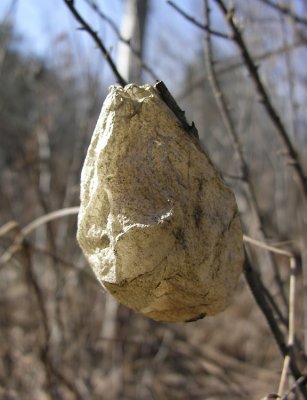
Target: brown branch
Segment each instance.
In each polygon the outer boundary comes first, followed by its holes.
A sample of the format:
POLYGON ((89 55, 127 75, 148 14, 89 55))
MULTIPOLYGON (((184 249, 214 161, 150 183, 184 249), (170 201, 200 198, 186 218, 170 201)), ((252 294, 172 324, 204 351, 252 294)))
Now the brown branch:
POLYGON ((259 273, 254 270, 250 262, 247 254, 245 254, 244 272, 245 278, 256 301, 259 307, 263 313, 268 323, 274 338, 283 356, 287 356, 287 347, 282 333, 275 319, 272 311, 266 299, 263 295, 263 288, 264 286, 259 273))
MULTIPOLYGON (((254 56, 254 61, 263 61, 271 57, 278 55, 283 54, 294 49, 298 47, 306 44, 306 38, 301 38, 293 43, 289 45, 280 47, 276 49, 254 56)), ((234 70, 246 66, 242 61, 235 61, 230 63, 227 59, 220 62, 216 62, 216 74, 220 76, 221 75, 230 72, 234 70), (218 64, 224 64, 219 66, 218 64), (227 61, 229 63, 227 66, 227 61)), ((180 101, 190 94, 193 90, 201 85, 207 78, 206 73, 190 85, 190 87, 177 97, 180 101)))
MULTIPOLYGON (((244 273, 247 282, 253 295, 267 322, 269 326, 273 336, 279 348, 283 358, 289 357, 289 364, 291 372, 294 377, 297 381, 301 379, 304 376, 301 372, 293 355, 292 349, 288 347, 284 340, 283 335, 276 321, 273 313, 270 306, 267 301, 264 295, 263 297, 264 289, 263 291, 264 285, 259 274, 254 270, 248 258, 247 254, 245 254, 244 273)), ((300 389, 305 399, 307 399, 307 390, 305 386, 301 384, 300 389)))
POLYGON ((273 124, 275 127, 283 145, 285 152, 288 156, 290 165, 292 166, 299 185, 306 200, 307 194, 307 179, 298 158, 298 155, 291 142, 287 131, 276 110, 275 109, 267 91, 259 76, 258 69, 254 62, 241 33, 234 19, 235 10, 233 8, 229 10, 224 3, 223 0, 214 0, 224 15, 225 19, 232 31, 233 35, 233 39, 239 48, 246 67, 254 84, 255 88, 266 111, 273 124))
POLYGON ((23 255, 24 255, 27 279, 34 292, 38 308, 40 312, 41 316, 43 331, 43 343, 41 351, 41 359, 44 365, 49 388, 51 396, 51 398, 58 398, 54 393, 54 376, 74 395, 77 400, 83 400, 83 398, 74 384, 63 375, 55 366, 51 358, 50 343, 51 331, 47 308, 45 302, 44 295, 33 269, 32 264, 30 245, 25 240, 23 243, 23 255))
MULTIPOLYGON (((232 141, 236 155, 239 161, 239 167, 241 178, 245 186, 246 191, 257 221, 258 228, 261 235, 261 239, 265 241, 264 220, 261 214, 253 184, 249 179, 250 172, 248 164, 245 159, 238 135, 235 129, 234 124, 227 106, 226 100, 218 80, 214 66, 213 53, 211 35, 208 30, 205 35, 205 58, 207 70, 207 77, 220 114, 227 133, 230 137, 232 141)), ((283 302, 287 308, 287 299, 284 290, 279 271, 270 253, 268 251, 268 260, 274 272, 275 278, 280 290, 283 302)), ((209 5, 208 0, 205 0, 205 16, 207 25, 211 28, 211 22, 209 5)))
POLYGON ((152 68, 151 68, 142 61, 142 57, 140 51, 139 51, 133 47, 130 40, 125 38, 121 35, 120 31, 113 20, 109 17, 103 13, 94 0, 86 0, 87 4, 95 11, 100 18, 106 21, 115 33, 120 41, 130 47, 131 51, 141 62, 141 68, 149 74, 154 80, 158 80, 158 78, 155 74, 152 68))
POLYGON ((295 13, 288 7, 279 3, 277 4, 270 0, 261 0, 262 2, 270 7, 283 14, 289 17, 298 23, 303 24, 306 26, 307 26, 307 19, 300 16, 295 13))
POLYGON ((22 254, 24 257, 24 262, 26 273, 26 278, 29 285, 32 289, 34 293, 36 300, 37 306, 39 310, 41 318, 43 331, 43 342, 42 347, 40 353, 40 357, 45 369, 46 378, 48 383, 48 387, 50 392, 51 398, 54 398, 53 393, 53 382, 52 375, 50 370, 49 361, 49 355, 50 337, 51 335, 49 325, 48 316, 43 294, 39 284, 34 274, 32 264, 30 248, 26 242, 24 242, 22 250, 23 250, 22 254))
MULTIPOLYGON (((243 241, 271 251, 274 253, 285 256, 289 259, 290 269, 289 296, 288 331, 287 347, 288 351, 287 355, 284 358, 284 363, 278 391, 278 396, 281 397, 285 385, 289 367, 292 359, 294 359, 295 355, 294 350, 299 350, 301 353, 301 346, 295 335, 295 331, 296 287, 296 277, 298 266, 298 260, 294 253, 261 242, 245 235, 243 235, 243 241)), ((265 286, 263 284, 262 290, 276 313, 280 310, 275 308, 275 303, 271 295, 265 286)))
POLYGON ((31 244, 31 250, 37 253, 42 254, 61 264, 64 268, 77 270, 78 275, 79 273, 83 280, 83 278, 96 285, 97 285, 97 280, 93 273, 88 268, 84 269, 77 268, 77 266, 71 262, 67 260, 47 249, 38 247, 31 244))
MULTIPOLYGON (((259 61, 263 61, 269 58, 282 54, 286 53, 298 47, 306 44, 302 38, 301 38, 296 41, 288 45, 282 46, 264 53, 254 56, 254 60, 258 62, 259 61)), ((231 71, 238 68, 242 67, 245 65, 242 61, 238 61, 231 64, 227 66, 221 66, 221 67, 217 69, 217 73, 220 75, 231 71)))
POLYGON ((209 25, 203 24, 201 23, 191 16, 184 11, 177 5, 171 0, 166 0, 167 3, 173 8, 182 16, 190 22, 199 28, 206 31, 210 31, 211 34, 224 39, 230 40, 233 38, 229 35, 215 30, 213 30, 207 26, 209 25))
POLYGON ((102 53, 104 57, 108 63, 112 71, 116 77, 118 82, 122 86, 124 86, 128 83, 124 79, 120 74, 114 62, 102 41, 98 35, 84 19, 75 8, 73 0, 63 0, 75 18, 81 25, 83 30, 85 30, 93 39, 102 53))
MULTIPOLYGON (((246 279, 251 289, 257 303, 264 314, 270 327, 272 333, 283 355, 284 361, 283 373, 281 379, 280 391, 283 387, 284 377, 287 372, 289 366, 294 377, 297 379, 302 375, 298 367, 293 353, 294 341, 294 288, 295 277, 291 274, 290 280, 291 306, 289 312, 289 328, 288 343, 286 344, 282 333, 277 322, 271 307, 268 297, 264 296, 265 288, 261 280, 260 275, 255 274, 246 254, 245 271, 246 279)), ((248 179, 248 166, 243 155, 239 140, 226 104, 225 98, 221 89, 215 73, 212 52, 212 46, 210 32, 206 32, 206 58, 209 81, 218 107, 226 129, 231 138, 234 143, 235 150, 240 161, 240 169, 245 179, 250 198, 256 212, 261 233, 263 234, 263 223, 253 187, 248 179)), ((208 0, 205 0, 205 15, 207 23, 210 29, 210 12, 208 0)), ((278 249, 273 250, 294 260, 294 258, 291 253, 278 249)), ((268 250, 272 250, 272 246, 262 245, 260 245, 268 250)), ((304 397, 307 396, 307 391, 301 388, 304 397)), ((276 277, 279 278, 278 270, 274 268, 276 277)), ((274 261, 271 259, 273 267, 274 261)), ((282 284, 278 284, 282 289, 282 284)))
POLYGON ((249 173, 248 166, 244 159, 242 150, 240 142, 228 110, 225 97, 218 82, 214 67, 213 54, 210 29, 211 24, 210 13, 209 5, 207 0, 205 0, 205 12, 206 22, 209 29, 205 34, 205 61, 207 69, 207 78, 217 105, 218 109, 227 132, 231 139, 240 164, 239 167, 241 174, 241 179, 247 182, 249 173))

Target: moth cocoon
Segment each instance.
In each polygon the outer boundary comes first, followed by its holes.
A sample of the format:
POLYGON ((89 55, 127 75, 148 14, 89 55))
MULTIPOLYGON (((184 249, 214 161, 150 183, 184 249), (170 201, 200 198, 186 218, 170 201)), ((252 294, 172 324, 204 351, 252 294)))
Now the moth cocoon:
POLYGON ((85 160, 81 177, 81 204, 79 213, 77 238, 83 251, 101 284, 121 303, 153 319, 171 322, 193 320, 205 315, 213 315, 223 311, 230 302, 242 269, 243 259, 242 235, 236 202, 233 193, 224 183, 208 157, 194 138, 184 129, 175 115, 162 99, 154 86, 147 85, 141 86, 129 85, 124 88, 112 86, 102 108, 85 160))

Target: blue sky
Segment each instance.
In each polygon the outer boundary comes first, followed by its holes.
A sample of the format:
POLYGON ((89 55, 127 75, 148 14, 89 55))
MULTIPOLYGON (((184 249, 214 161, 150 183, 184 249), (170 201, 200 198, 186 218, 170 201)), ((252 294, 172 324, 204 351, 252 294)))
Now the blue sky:
MULTIPOLYGON (((7 0, 0 0, 0 20, 4 18, 13 3, 15 5, 11 17, 18 31, 24 38, 22 45, 22 51, 31 52, 48 59, 52 63, 66 62, 60 58, 66 52, 72 53, 82 69, 82 63, 88 61, 95 70, 104 71, 112 82, 112 78, 108 67, 92 41, 85 32, 77 30, 78 25, 73 18, 62 0, 7 0)), ((159 77, 167 81, 170 86, 175 85, 180 81, 184 70, 181 66, 193 60, 202 47, 202 32, 175 12, 164 0, 151 0, 151 9, 148 22, 148 32, 146 48, 146 62, 155 70, 159 77)), ((115 59, 117 40, 112 31, 105 22, 101 21, 88 7, 83 0, 75 0, 76 7, 99 33, 105 44, 115 59)), ((102 0, 97 2, 103 11, 120 26, 124 0, 114 0, 110 1, 102 0)), ((202 20, 202 0, 177 0, 176 3, 197 19, 202 20)))

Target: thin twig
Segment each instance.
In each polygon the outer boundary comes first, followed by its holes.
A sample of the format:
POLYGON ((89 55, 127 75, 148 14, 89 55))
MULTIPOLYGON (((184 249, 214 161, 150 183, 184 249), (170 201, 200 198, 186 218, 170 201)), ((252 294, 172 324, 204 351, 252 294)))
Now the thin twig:
POLYGON ((278 390, 278 394, 281 395, 283 394, 288 372, 291 360, 291 355, 294 344, 295 336, 295 304, 296 282, 296 262, 295 257, 290 257, 290 273, 289 296, 289 317, 288 340, 288 348, 289 354, 285 358, 279 386, 278 390))
POLYGON ((294 392, 297 388, 307 385, 307 377, 306 375, 301 377, 297 380, 295 382, 291 387, 289 391, 282 396, 281 397, 282 400, 287 400, 289 399, 289 395, 294 392))
POLYGON ((306 25, 307 27, 307 19, 303 17, 298 15, 291 10, 290 7, 288 7, 279 3, 275 3, 270 0, 261 0, 262 2, 279 12, 289 17, 295 21, 295 22, 306 25))
POLYGON ((18 0, 12 0, 5 11, 4 15, 1 21, 1 25, 4 26, 5 26, 12 16, 12 15, 15 11, 17 7, 18 0))
POLYGON ((263 295, 263 289, 264 285, 258 272, 254 270, 250 262, 247 254, 245 254, 244 272, 246 280, 257 303, 259 307, 263 313, 268 323, 274 338, 284 358, 287 354, 287 347, 282 333, 275 319, 270 306, 268 304, 266 299, 263 295))
POLYGON ((21 233, 24 237, 28 235, 33 231, 39 227, 39 226, 51 221, 62 217, 65 216, 77 214, 79 211, 79 207, 70 207, 58 210, 57 210, 44 215, 32 221, 23 228, 22 227, 21 233))
POLYGON ((285 317, 282 313, 273 296, 269 290, 264 286, 263 288, 264 294, 266 297, 270 305, 284 327, 288 328, 288 322, 289 324, 288 318, 285 317))
MULTIPOLYGON (((299 39, 290 44, 279 47, 273 50, 268 51, 261 54, 257 55, 254 56, 254 61, 259 62, 259 61, 263 61, 273 57, 287 53, 295 49, 300 46, 306 45, 306 43, 301 39, 299 39)), ((241 61, 234 62, 228 65, 217 67, 217 74, 220 75, 227 73, 233 70, 244 66, 245 64, 240 60, 241 61)))
POLYGON ((258 72, 258 69, 254 62, 247 46, 244 40, 240 30, 237 25, 234 18, 235 12, 234 8, 228 9, 222 0, 214 0, 224 15, 225 20, 228 24, 232 31, 234 41, 240 49, 241 55, 248 70, 257 92, 266 111, 276 129, 279 136, 284 147, 285 152, 288 156, 290 165, 292 166, 299 185, 306 200, 307 196, 307 179, 301 165, 296 151, 291 142, 287 131, 277 112, 274 107, 269 95, 262 81, 258 72))
MULTIPOLYGON (((291 258, 292 257, 292 253, 280 249, 276 247, 260 241, 253 238, 245 234, 243 236, 243 240, 245 243, 249 243, 260 248, 262 248, 274 253, 277 254, 283 255, 291 258)), ((287 326, 289 322, 288 319, 283 316, 281 312, 274 299, 267 288, 263 286, 263 291, 275 312, 278 316, 283 325, 287 326)))
POLYGON ((122 86, 124 86, 128 83, 124 79, 120 74, 115 64, 108 51, 96 32, 92 28, 84 19, 77 10, 74 5, 74 0, 63 0, 75 18, 81 25, 84 30, 92 37, 108 63, 112 71, 116 77, 118 82, 122 86))
POLYGON ((43 343, 42 347, 41 356, 45 369, 48 382, 49 389, 52 397, 52 379, 49 366, 49 350, 51 331, 50 331, 48 315, 43 293, 37 280, 33 270, 32 264, 31 253, 28 245, 25 242, 23 248, 24 264, 26 273, 26 277, 28 282, 34 293, 36 300, 37 306, 39 310, 41 316, 43 336, 43 343))
POLYGON ((256 246, 267 250, 276 254, 284 255, 285 256, 291 258, 295 256, 290 252, 279 248, 268 244, 250 237, 250 236, 244 234, 243 237, 243 241, 249 243, 250 243, 256 246))
POLYGON ((104 14, 98 6, 95 1, 91 0, 85 0, 88 5, 98 14, 100 18, 106 21, 115 33, 120 41, 130 47, 131 51, 141 62, 141 68, 149 74, 154 80, 158 80, 158 78, 155 73, 153 69, 143 62, 141 54, 139 50, 135 49, 132 45, 130 40, 123 37, 115 23, 111 18, 104 14))
POLYGON ((22 250, 22 246, 19 240, 19 235, 18 235, 15 240, 13 244, 1 255, 0 260, 0 270, 1 270, 3 266, 9 262, 14 256, 14 255, 18 253, 22 250))
POLYGON ((34 252, 42 254, 46 256, 63 265, 63 267, 69 268, 72 269, 76 269, 79 274, 90 282, 97 284, 97 280, 91 270, 87 268, 85 269, 81 269, 71 262, 54 253, 47 249, 38 247, 31 244, 31 248, 34 252))
MULTIPOLYGON (((254 61, 258 62, 263 61, 275 56, 283 54, 303 45, 306 45, 306 42, 300 38, 300 39, 289 45, 280 47, 276 49, 254 56, 254 61)), ((236 69, 244 67, 246 65, 241 61, 243 60, 231 62, 228 58, 220 62, 216 60, 216 75, 219 76, 232 71, 236 69)), ((190 87, 180 94, 176 99, 181 100, 188 96, 193 90, 203 84, 206 79, 207 81, 207 74, 203 74, 203 75, 190 85, 190 87)))
POLYGON ((51 356, 50 339, 51 335, 51 331, 47 308, 44 298, 44 295, 36 276, 33 270, 32 266, 31 253, 29 244, 23 241, 23 253, 25 257, 25 265, 27 274, 27 278, 34 292, 39 310, 41 315, 44 336, 43 345, 41 351, 41 359, 44 364, 50 392, 52 398, 59 398, 53 394, 54 378, 55 377, 72 393, 76 399, 83 400, 83 396, 79 392, 74 383, 67 379, 59 369, 54 366, 51 356))
POLYGON ((18 229, 18 225, 16 221, 9 221, 0 227, 0 237, 7 235, 10 231, 17 229, 18 229))
POLYGON ((211 33, 211 34, 224 39, 230 40, 233 38, 228 34, 226 34, 212 29, 207 26, 209 25, 203 24, 201 23, 191 16, 184 11, 177 5, 171 0, 166 0, 167 3, 172 7, 182 16, 190 22, 199 28, 206 31, 211 33))
POLYGON ((13 244, 4 252, 0 258, 0 266, 5 264, 18 252, 22 249, 22 244, 26 236, 27 236, 36 229, 40 226, 46 223, 51 221, 65 216, 77 214, 79 211, 79 207, 70 207, 68 208, 60 209, 44 215, 32 221, 19 231, 15 239, 13 244))
MULTIPOLYGON (((295 137, 298 131, 298 123, 299 119, 298 112, 298 105, 295 98, 295 69, 294 60, 291 58, 289 53, 285 53, 285 58, 287 73, 287 78, 289 89, 289 98, 288 105, 289 115, 290 129, 292 137, 295 137)), ((307 324, 307 289, 306 285, 303 285, 303 308, 304 344, 304 349, 306 355, 307 353, 307 332, 306 328, 307 324)), ((279 17, 281 25, 283 43, 288 44, 288 35, 286 27, 286 18, 281 15, 279 17)), ((302 262, 302 281, 305 282, 307 277, 306 260, 303 255, 302 262)), ((290 23, 294 34, 301 38, 303 36, 301 32, 298 31, 295 21, 291 17, 290 23)), ((288 186, 288 191, 291 190, 288 186)), ((303 229, 307 234, 306 229, 303 229)), ((306 212, 303 210, 303 214, 306 212)))
MULTIPOLYGON (((207 77, 217 105, 218 109, 227 132, 231 139, 240 164, 239 167, 241 174, 241 178, 244 182, 248 180, 248 168, 247 164, 244 159, 242 150, 240 142, 227 107, 225 97, 222 91, 216 76, 215 70, 213 66, 214 64, 210 30, 208 30, 205 35, 205 59, 207 70, 207 77)), ((210 11, 208 1, 205 1, 205 15, 207 24, 210 29, 211 24, 210 11)))

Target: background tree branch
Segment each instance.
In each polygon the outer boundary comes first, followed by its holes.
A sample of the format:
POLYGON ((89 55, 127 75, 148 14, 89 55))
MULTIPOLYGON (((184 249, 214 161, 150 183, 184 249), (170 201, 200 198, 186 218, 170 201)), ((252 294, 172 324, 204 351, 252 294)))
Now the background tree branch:
POLYGON ((121 86, 125 86, 127 83, 122 77, 119 73, 117 68, 110 54, 107 50, 104 44, 97 34, 92 28, 89 23, 87 23, 77 10, 74 4, 74 0, 63 0, 64 2, 75 18, 81 25, 82 29, 86 31, 92 38, 108 63, 118 82, 121 86))
POLYGON ((214 0, 222 12, 233 34, 233 39, 239 48, 247 69, 258 93, 261 102, 277 131, 282 143, 288 159, 287 162, 292 167, 298 183, 306 200, 307 196, 307 180, 301 164, 299 160, 298 155, 289 138, 289 135, 281 119, 276 110, 268 93, 263 84, 259 74, 258 69, 252 58, 238 26, 237 26, 234 18, 235 14, 235 8, 228 9, 222 0, 214 0))

